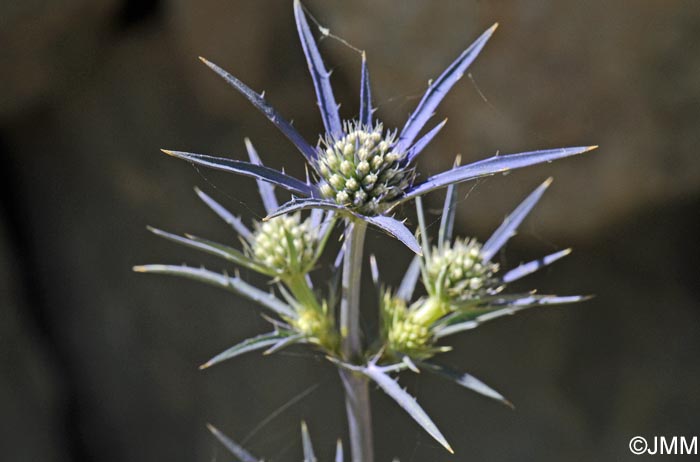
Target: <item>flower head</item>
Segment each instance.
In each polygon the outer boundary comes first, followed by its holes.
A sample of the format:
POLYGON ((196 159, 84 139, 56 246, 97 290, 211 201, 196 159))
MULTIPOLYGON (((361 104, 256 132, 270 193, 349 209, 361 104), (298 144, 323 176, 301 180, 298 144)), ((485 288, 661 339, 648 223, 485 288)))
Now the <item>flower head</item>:
MULTIPOLYGON (((280 320, 271 320, 275 326, 275 331, 242 342, 214 357, 202 367, 207 367, 251 350, 267 347, 270 353, 295 343, 311 343, 319 346, 327 353, 333 353, 338 347, 338 340, 333 313, 325 300, 321 300, 313 290, 308 274, 312 271, 324 249, 335 222, 334 214, 317 209, 311 211, 306 219, 302 219, 302 211, 276 217, 264 222, 253 219, 252 229, 204 192, 196 189, 197 194, 203 202, 234 229, 243 244, 243 250, 189 235, 182 236, 151 228, 156 235, 186 246, 212 254, 240 266, 273 278, 285 300, 251 286, 240 278, 187 266, 155 265, 140 266, 135 268, 139 272, 170 274, 198 280, 233 291, 262 305, 276 314, 280 320)), ((258 187, 265 210, 269 213, 279 208, 273 185, 259 179, 258 187)), ((264 168, 251 142, 246 139, 246 145, 251 164, 264 168)))
MULTIPOLYGON (((383 334, 386 347, 390 354, 424 360, 445 349, 436 344, 439 339, 457 332, 474 328, 483 322, 530 307, 575 302, 586 298, 578 296, 561 297, 549 295, 521 294, 501 294, 507 284, 527 275, 569 254, 568 249, 522 265, 503 274, 499 274, 499 265, 491 260, 514 233, 518 226, 539 200, 550 183, 549 178, 524 200, 483 245, 473 238, 463 239, 451 239, 452 223, 454 219, 454 187, 449 188, 441 223, 437 245, 416 259, 407 272, 399 290, 395 294, 387 290, 383 295, 383 334), (415 285, 420 275, 427 293, 409 305, 415 285)), ((421 236, 424 240, 423 248, 429 250, 421 203, 417 200, 421 236)))
POLYGON ((385 133, 381 123, 377 123, 372 127, 356 122, 345 122, 343 136, 327 135, 321 142, 315 164, 315 169, 320 175, 319 187, 322 196, 363 215, 371 216, 383 213, 393 201, 402 195, 415 179, 415 169, 405 166, 406 153, 396 149, 395 133, 385 133))
POLYGON ((295 213, 277 217, 265 222, 255 222, 255 231, 248 242, 247 253, 251 259, 265 267, 268 271, 281 277, 291 273, 308 273, 315 263, 317 256, 316 245, 320 241, 318 231, 312 227, 311 218, 302 221, 300 213, 295 213))
POLYGON ((421 254, 420 246, 402 222, 387 215, 398 205, 434 190, 472 179, 586 152, 596 146, 553 149, 495 156, 434 175, 419 183, 415 183, 414 161, 441 129, 446 121, 437 124, 420 137, 421 133, 444 97, 471 65, 496 29, 496 24, 489 28, 473 43, 432 83, 401 130, 387 132, 382 124, 372 121, 372 106, 368 66, 363 52, 360 88, 360 112, 356 119, 342 122, 330 82, 330 75, 324 64, 299 0, 294 0, 294 11, 301 44, 309 66, 325 130, 319 137, 315 148, 258 93, 215 64, 202 58, 203 62, 243 95, 289 138, 306 159, 312 170, 311 178, 302 181, 275 170, 257 164, 193 153, 165 150, 167 154, 201 165, 252 177, 277 185, 290 191, 297 197, 273 212, 272 216, 304 209, 319 208, 333 210, 346 217, 367 221, 400 240, 415 252, 421 254))

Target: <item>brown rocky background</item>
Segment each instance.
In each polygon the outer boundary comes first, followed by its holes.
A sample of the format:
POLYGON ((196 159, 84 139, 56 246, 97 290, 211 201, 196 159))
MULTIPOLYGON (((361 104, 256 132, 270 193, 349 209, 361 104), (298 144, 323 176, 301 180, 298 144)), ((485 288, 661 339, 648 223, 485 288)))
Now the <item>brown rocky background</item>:
MULTIPOLYGON (((161 147, 243 157, 243 136, 250 136, 269 165, 303 175, 301 156, 259 113, 196 60, 197 54, 209 57, 260 91, 312 141, 322 127, 294 26, 290 0, 118 0, 0 1, 0 449, 6 461, 228 461, 203 426, 209 421, 246 443, 253 452, 272 461, 300 460, 298 421, 307 419, 321 457, 328 460, 336 437, 346 432, 338 382, 332 367, 302 349, 264 358, 251 354, 202 373, 195 366, 229 345, 266 327, 248 303, 196 283, 132 274, 131 265, 150 262, 222 264, 159 240, 145 231, 145 224, 230 240, 228 231, 195 197, 191 188, 198 184, 239 214, 261 214, 253 181, 195 169, 158 153, 161 147), (306 393, 259 430, 257 425, 300 393, 306 393)), ((602 148, 588 155, 462 186, 459 231, 485 237, 526 193, 550 174, 556 181, 502 258, 507 265, 556 249, 574 246, 574 255, 523 285, 561 293, 596 293, 595 300, 578 306, 535 311, 487 326, 457 339, 447 361, 484 379, 509 397, 518 407, 514 412, 427 376, 404 379, 456 447, 457 457, 450 458, 379 392, 374 394, 378 460, 424 461, 632 460, 626 445, 633 435, 697 436, 700 428, 700 309, 697 290, 700 224, 700 8, 696 1, 383 1, 307 1, 308 8, 333 33, 367 51, 378 113, 390 127, 401 125, 427 84, 478 34, 496 20, 501 26, 471 70, 441 106, 437 117, 450 117, 446 129, 419 161, 423 176, 449 167, 456 152, 471 161, 493 154, 567 145, 600 144, 602 148)), ((345 118, 357 113, 359 56, 337 41, 326 39, 321 44, 345 118)), ((397 281, 409 254, 384 236, 371 231, 368 244, 380 255, 386 279, 397 281)), ((438 208, 441 193, 427 201, 438 208)), ((367 285, 369 308, 375 296, 367 285)))

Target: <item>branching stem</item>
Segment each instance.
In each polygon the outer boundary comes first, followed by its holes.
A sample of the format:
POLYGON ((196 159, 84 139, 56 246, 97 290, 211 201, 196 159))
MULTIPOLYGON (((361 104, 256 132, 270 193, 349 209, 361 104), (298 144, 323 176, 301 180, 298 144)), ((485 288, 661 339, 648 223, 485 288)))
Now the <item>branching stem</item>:
MULTIPOLYGON (((345 229, 344 254, 342 281, 342 296, 340 310, 340 330, 342 338, 341 352, 347 361, 357 361, 361 359, 362 351, 362 339, 360 327, 360 291, 366 223, 360 220, 355 221, 347 220, 345 229)), ((368 381, 364 376, 352 371, 341 369, 340 373, 345 392, 351 450, 353 462, 373 462, 372 425, 368 381)))

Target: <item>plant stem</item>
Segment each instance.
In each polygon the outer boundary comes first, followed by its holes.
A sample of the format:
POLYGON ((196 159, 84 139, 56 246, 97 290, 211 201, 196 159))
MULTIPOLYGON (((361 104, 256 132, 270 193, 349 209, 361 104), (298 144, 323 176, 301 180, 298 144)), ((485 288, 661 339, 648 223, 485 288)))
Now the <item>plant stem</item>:
MULTIPOLYGON (((340 329, 342 340, 341 348, 344 358, 348 361, 357 361, 361 359, 362 351, 362 342, 360 326, 360 287, 366 226, 365 222, 346 220, 342 282, 342 294, 340 310, 340 329)), ((341 369, 340 373, 345 392, 352 459, 353 462, 370 462, 374 460, 373 453, 372 426, 368 382, 367 378, 355 372, 341 369)))

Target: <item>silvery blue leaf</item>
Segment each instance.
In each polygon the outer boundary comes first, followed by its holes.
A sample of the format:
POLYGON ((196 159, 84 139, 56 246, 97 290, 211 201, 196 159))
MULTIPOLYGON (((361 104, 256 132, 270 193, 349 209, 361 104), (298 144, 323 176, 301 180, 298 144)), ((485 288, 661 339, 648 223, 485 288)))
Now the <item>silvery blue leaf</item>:
POLYGON ((308 428, 305 422, 303 420, 301 423, 302 443, 304 459, 304 462, 317 462, 317 459, 315 455, 310 435, 309 436, 308 428))
POLYGON ((216 201, 198 188, 195 188, 195 192, 204 203, 211 209, 223 220, 228 224, 242 237, 248 240, 252 239, 252 233, 243 223, 240 218, 233 215, 216 201))
POLYGON ((416 255, 412 260, 403 278, 397 291, 396 296, 404 301, 409 302, 413 295, 417 281, 420 275, 421 269, 421 262, 420 257, 416 255))
POLYGON ((426 260, 430 260, 431 249, 428 236, 427 228, 425 220, 425 216, 421 197, 416 197, 415 200, 416 211, 418 222, 418 233, 420 237, 424 255, 426 260))
POLYGON ((336 445, 336 450, 334 462, 344 462, 344 456, 342 440, 338 438, 336 445))
POLYGON ((374 254, 370 254, 370 265, 372 280, 375 286, 375 287, 379 288, 380 284, 380 277, 378 265, 376 257, 374 254))
POLYGON ((422 254, 421 247, 414 235, 402 222, 388 216, 378 215, 373 217, 359 216, 362 219, 379 228, 388 234, 396 238, 400 241, 416 254, 420 255, 422 254))
POLYGON ((346 208, 331 201, 318 199, 294 199, 284 204, 276 211, 264 219, 266 220, 281 215, 300 210, 319 208, 337 211, 351 215, 356 218, 363 220, 372 225, 377 227, 388 234, 396 238, 417 254, 421 254, 421 249, 415 237, 407 227, 401 222, 388 216, 380 215, 370 217, 357 214, 346 208))
POLYGON ((377 384, 386 393, 400 405, 422 428, 451 453, 454 453, 451 447, 437 427, 426 413, 418 404, 414 397, 413 397, 400 387, 397 382, 389 376, 376 364, 371 363, 362 368, 362 372, 377 384))
POLYGON ((237 458, 237 462, 262 462, 262 460, 257 459, 239 445, 226 436, 217 429, 211 424, 207 424, 207 426, 210 431, 227 449, 232 454, 237 458))
POLYGON ((199 367, 201 369, 207 368, 224 361, 249 352, 254 351, 268 347, 277 343, 281 340, 287 338, 290 334, 283 332, 275 331, 273 332, 259 335, 255 337, 247 339, 233 346, 213 357, 199 367))
POLYGON ((275 211, 268 215, 264 220, 268 220, 275 217, 289 213, 302 210, 317 209, 331 210, 348 213, 352 213, 342 206, 328 200, 321 199, 293 198, 292 200, 282 205, 275 211))
POLYGON ((597 148, 597 146, 563 148, 528 152, 506 155, 498 155, 437 174, 429 178, 424 182, 411 188, 399 201, 403 202, 435 190, 454 184, 515 169, 533 165, 587 152, 597 148))
POLYGON ((539 306, 564 304, 580 302, 589 299, 589 296, 562 296, 540 295, 526 295, 517 300, 509 302, 501 308, 497 308, 491 309, 480 315, 475 316, 470 320, 463 322, 458 322, 455 318, 455 323, 435 328, 434 334, 437 339, 460 332, 473 329, 486 322, 505 316, 515 314, 526 309, 539 306))
MULTIPOLYGON (((438 247, 442 248, 446 243, 451 241, 452 237, 456 212, 457 192, 457 186, 453 184, 447 187, 438 236, 438 247)), ((460 156, 457 156, 453 168, 458 166, 460 162, 460 156)))
POLYGON ((366 57, 365 53, 363 51, 362 56, 361 83, 360 100, 360 108, 359 119, 360 123, 366 126, 371 126, 372 120, 372 110, 371 89, 366 57))
POLYGON ((250 259, 244 254, 236 249, 220 244, 194 237, 185 237, 166 232, 149 226, 147 229, 158 236, 185 246, 199 250, 224 259, 231 262, 254 270, 262 273, 266 273, 266 269, 250 259))
POLYGON ((273 345, 262 354, 269 355, 277 352, 283 349, 296 343, 305 343, 306 336, 303 334, 294 334, 280 339, 273 345))
POLYGON ((335 100, 330 82, 330 74, 326 69, 306 19, 303 9, 299 0, 294 0, 294 12, 298 31, 311 75, 316 93, 321 114, 322 119, 327 133, 340 137, 343 133, 337 104, 335 100))
POLYGON ((532 273, 539 270, 541 268, 549 265, 571 253, 571 249, 566 249, 561 251, 551 254, 539 259, 522 264, 515 268, 509 271, 501 278, 504 283, 509 283, 519 279, 532 273))
POLYGON ((178 276, 207 283, 214 286, 231 291, 239 295, 243 296, 284 317, 292 319, 296 318, 297 316, 290 306, 286 304, 270 293, 261 290, 249 284, 237 277, 233 277, 207 270, 203 268, 195 268, 184 265, 147 265, 135 266, 132 270, 142 273, 171 275, 178 276))
POLYGON ((449 380, 463 387, 471 390, 482 395, 501 402, 506 405, 512 408, 514 406, 506 398, 489 386, 470 374, 456 371, 444 365, 428 362, 420 362, 419 367, 427 371, 449 380))
POLYGON ((406 164, 413 162, 414 160, 441 130, 447 122, 447 118, 440 123, 423 136, 413 145, 408 149, 406 156, 406 164))
POLYGON ((493 257, 502 247, 515 233, 518 227, 540 199, 553 180, 551 176, 538 187, 510 214, 485 243, 481 250, 481 256, 484 262, 489 262, 493 257))
MULTIPOLYGON (((273 185, 267 181, 256 179, 260 195, 267 214, 275 210, 279 207, 275 194, 273 185)), ((244 140, 251 163, 262 166, 263 165, 251 141, 247 137, 244 140)))
POLYGON ((427 122, 432 116, 436 108, 452 87, 463 75, 466 70, 469 66, 476 58, 499 24, 495 24, 487 30, 458 57, 430 86, 414 111, 409 118, 400 135, 398 142, 399 146, 405 149, 410 145, 427 122))
POLYGON ((263 166, 237 160, 206 155, 168 150, 162 150, 165 154, 188 161, 192 163, 214 169, 251 177, 269 182, 286 189, 296 194, 309 197, 317 195, 317 191, 316 187, 305 183, 295 178, 273 169, 263 166))
POLYGON ((316 157, 316 151, 297 131, 292 125, 283 118, 280 115, 261 95, 255 92, 236 78, 215 64, 201 57, 199 59, 228 83, 242 94, 274 124, 297 148, 309 162, 313 161, 316 157))

